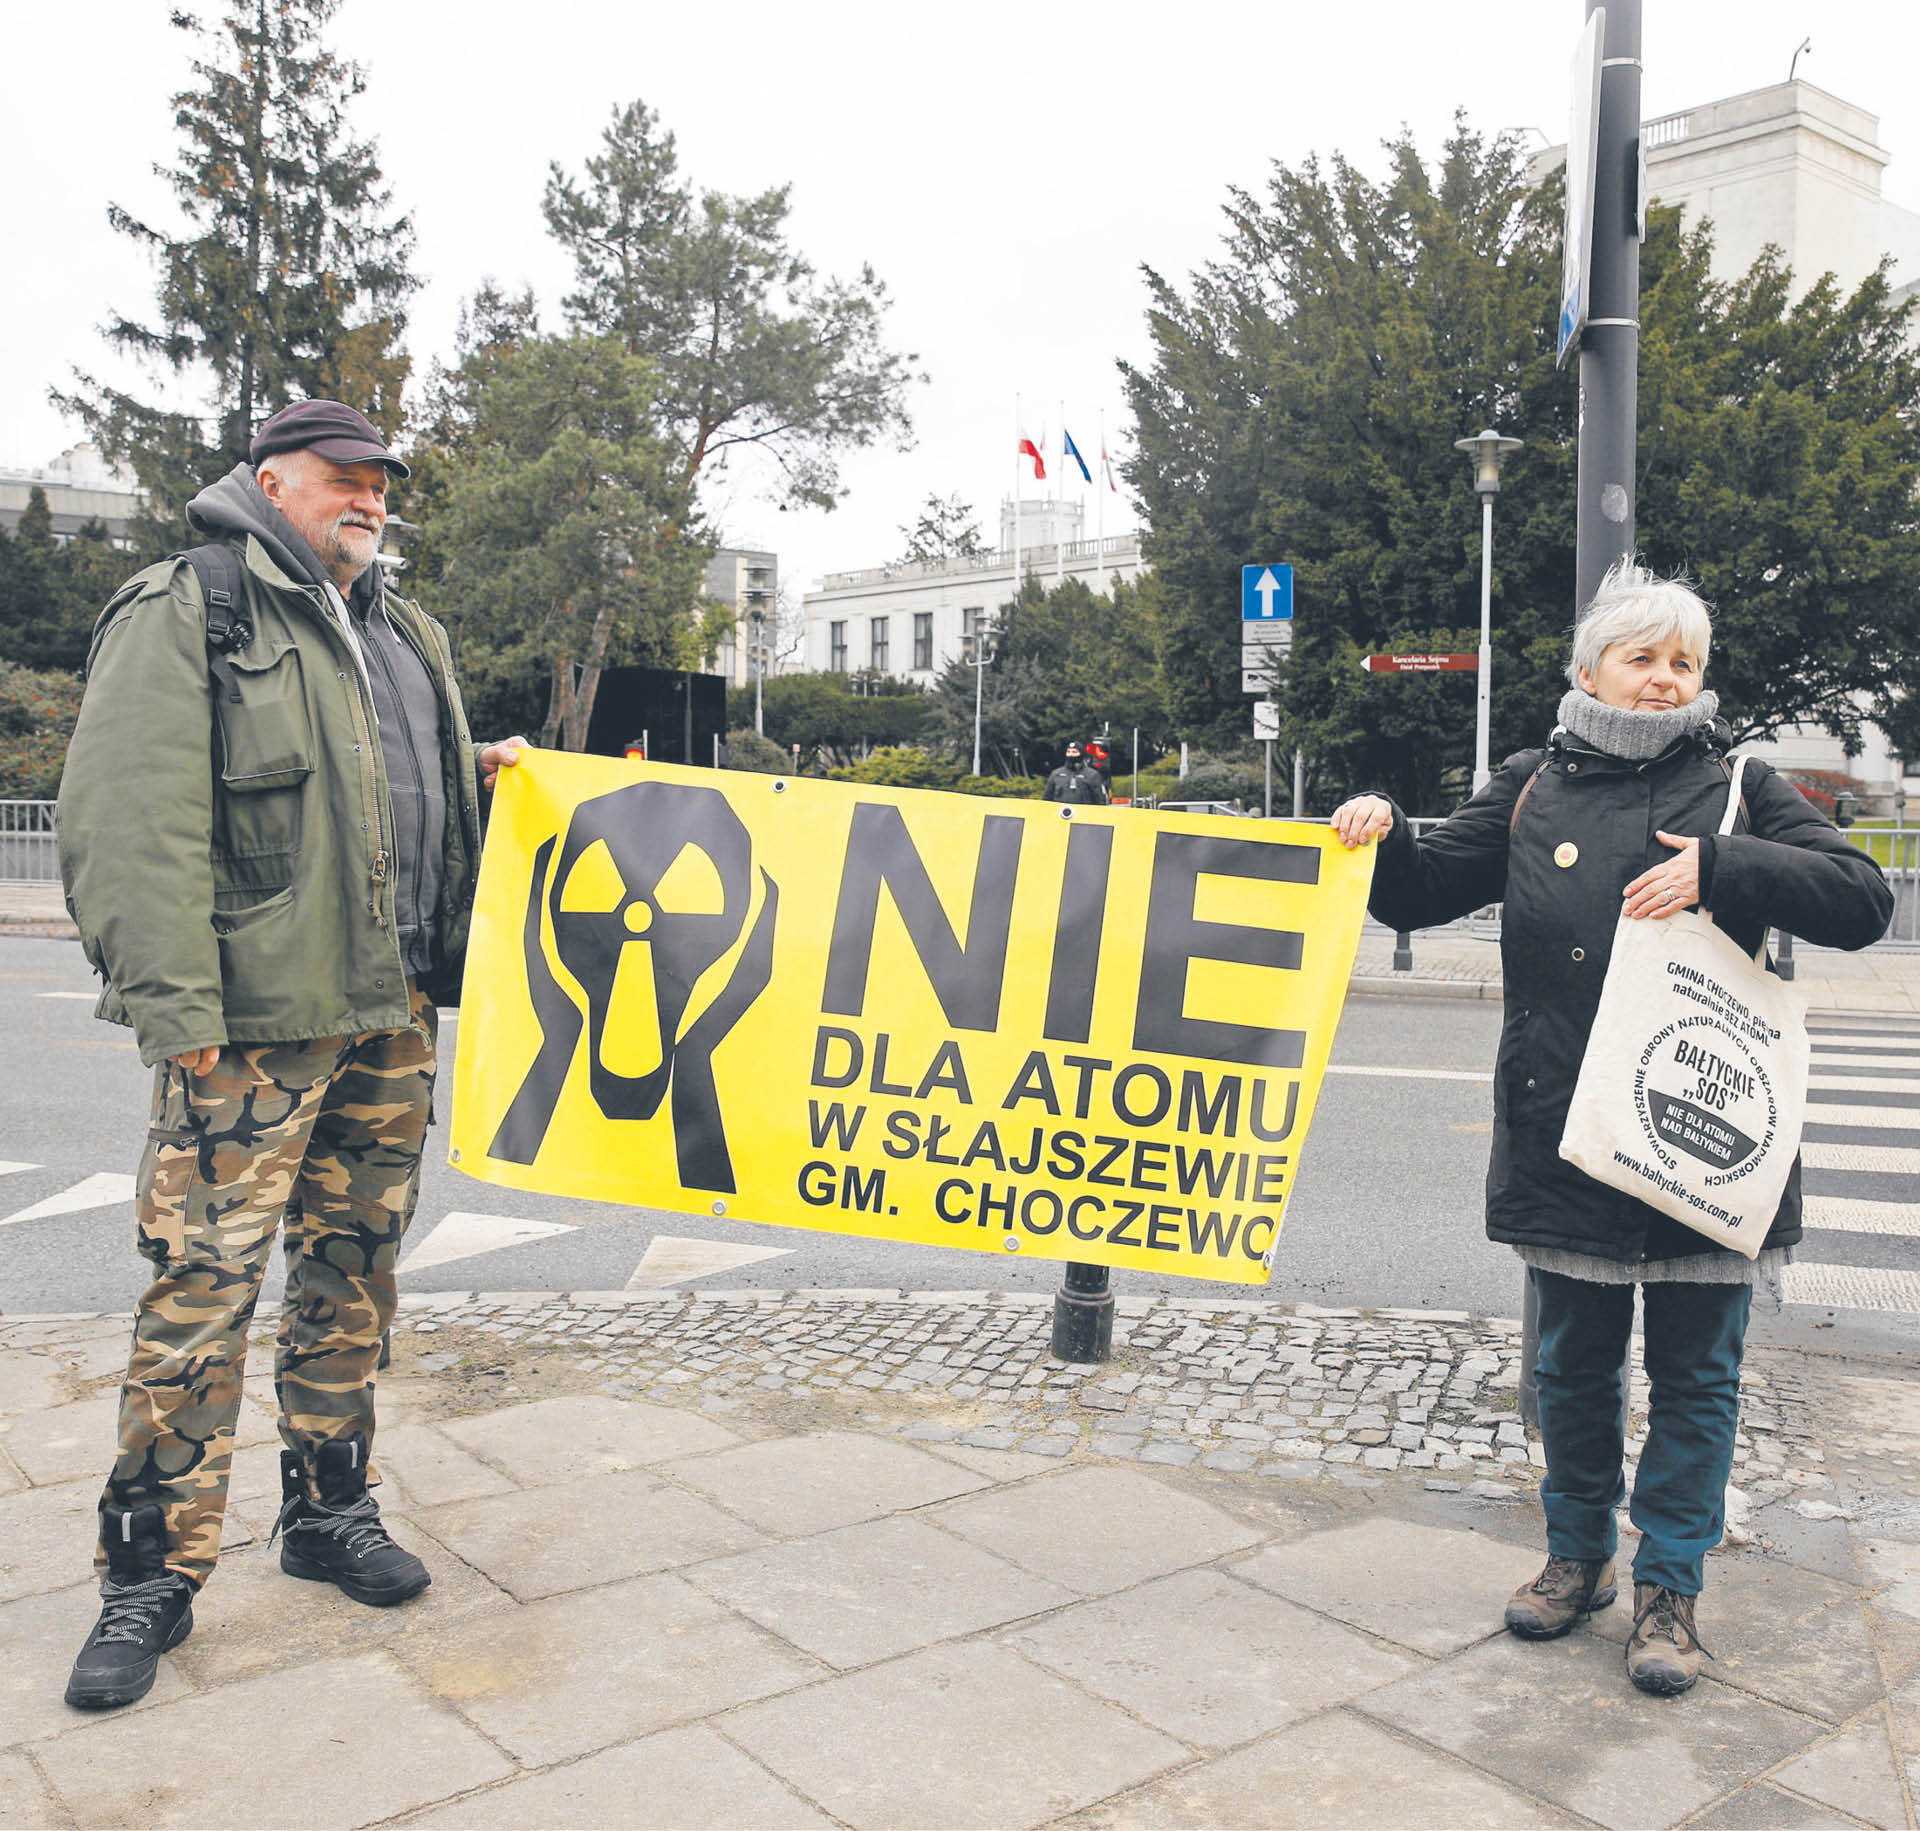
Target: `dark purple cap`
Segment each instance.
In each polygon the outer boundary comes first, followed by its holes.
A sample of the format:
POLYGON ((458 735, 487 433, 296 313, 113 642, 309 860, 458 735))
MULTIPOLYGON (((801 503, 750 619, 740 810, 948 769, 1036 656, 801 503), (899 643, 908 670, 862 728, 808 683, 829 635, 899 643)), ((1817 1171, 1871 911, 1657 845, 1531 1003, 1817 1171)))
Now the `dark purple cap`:
POLYGON ((270 417, 253 437, 248 450, 249 462, 257 467, 267 457, 299 449, 310 449, 337 463, 380 462, 393 474, 404 481, 411 476, 410 467, 388 450, 376 428, 364 415, 342 403, 329 400, 307 400, 290 405, 270 417))

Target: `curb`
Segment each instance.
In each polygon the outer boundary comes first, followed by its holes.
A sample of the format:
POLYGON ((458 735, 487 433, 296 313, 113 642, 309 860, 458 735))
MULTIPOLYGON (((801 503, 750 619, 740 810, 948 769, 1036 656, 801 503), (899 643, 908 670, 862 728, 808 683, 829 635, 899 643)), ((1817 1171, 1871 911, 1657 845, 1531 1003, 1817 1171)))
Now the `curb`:
POLYGON ((1497 980, 1486 981, 1422 978, 1410 973, 1394 973, 1387 975, 1356 975, 1349 980, 1348 993, 1349 997, 1402 998, 1503 1002, 1503 983, 1497 980))

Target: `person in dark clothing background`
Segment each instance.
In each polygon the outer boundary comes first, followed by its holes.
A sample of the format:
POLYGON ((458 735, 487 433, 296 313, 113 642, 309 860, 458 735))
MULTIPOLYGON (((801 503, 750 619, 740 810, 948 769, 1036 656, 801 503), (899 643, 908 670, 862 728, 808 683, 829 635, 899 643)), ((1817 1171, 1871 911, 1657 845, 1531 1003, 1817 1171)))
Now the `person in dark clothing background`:
POLYGON ((1612 569, 1576 628, 1559 719, 1546 747, 1514 755, 1461 810, 1419 839, 1390 799, 1362 794, 1337 809, 1332 823, 1345 845, 1380 845, 1369 909, 1387 927, 1411 931, 1503 901, 1504 1023, 1494 1079, 1494 1134, 1487 1183, 1487 1235, 1518 1250, 1539 1295, 1540 1338, 1536 1372, 1547 1473, 1542 1489, 1550 1553, 1542 1573, 1507 1603, 1506 1626, 1521 1638, 1553 1638, 1615 1599, 1616 1508, 1624 1495, 1621 1370, 1632 1328, 1634 1284, 1641 1285, 1651 1420, 1630 1507, 1642 1539, 1634 1561, 1635 1621, 1625 1657, 1639 1689, 1666 1696, 1693 1685, 1703 1652, 1694 1625, 1706 1554, 1721 1538, 1738 1411, 1739 1372, 1754 1278, 1775 1277, 1802 1231, 1799 1161, 1755 1263, 1566 1164, 1557 1153, 1621 916, 1656 920, 1697 905, 1750 955, 1773 926, 1820 945, 1858 950, 1884 934, 1894 906, 1884 874, 1763 762, 1747 761, 1742 825, 1717 835, 1729 791, 1728 730, 1702 683, 1710 645, 1709 611, 1689 589, 1624 560, 1612 569))
POLYGON ((1079 743, 1071 741, 1066 747, 1064 764, 1049 774, 1042 796, 1045 801, 1081 805, 1104 805, 1110 798, 1104 780, 1098 771, 1089 764, 1079 743))

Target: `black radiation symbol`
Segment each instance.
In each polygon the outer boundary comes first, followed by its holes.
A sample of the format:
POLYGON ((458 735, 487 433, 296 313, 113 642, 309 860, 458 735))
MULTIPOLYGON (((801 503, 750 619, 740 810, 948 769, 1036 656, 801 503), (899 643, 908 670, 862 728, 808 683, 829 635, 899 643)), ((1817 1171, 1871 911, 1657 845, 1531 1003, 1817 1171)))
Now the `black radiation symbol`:
POLYGON ((696 982, 736 943, 746 921, 753 881, 750 834, 722 793, 713 789, 645 781, 590 800, 575 809, 556 868, 548 872, 557 839, 543 841, 533 862, 522 938, 529 990, 542 1038, 541 1047, 489 1148, 491 1158, 523 1164, 534 1162, 547 1134, 580 1040, 581 1010, 551 970, 542 943, 543 901, 560 963, 587 999, 589 1087, 597 1108, 609 1119, 651 1119, 669 1092, 679 1177, 685 1187, 731 1193, 736 1186, 712 1069, 712 1053, 770 982, 779 887, 762 868, 763 904, 731 977, 709 1006, 681 1031, 696 982), (628 949, 645 945, 658 1037, 658 1065, 637 1076, 615 1070, 606 1061, 609 1024, 628 949), (676 910, 660 889, 690 848, 710 865, 721 889, 719 910, 676 910), (567 908, 568 888, 577 875, 610 870, 618 883, 607 908, 567 908))

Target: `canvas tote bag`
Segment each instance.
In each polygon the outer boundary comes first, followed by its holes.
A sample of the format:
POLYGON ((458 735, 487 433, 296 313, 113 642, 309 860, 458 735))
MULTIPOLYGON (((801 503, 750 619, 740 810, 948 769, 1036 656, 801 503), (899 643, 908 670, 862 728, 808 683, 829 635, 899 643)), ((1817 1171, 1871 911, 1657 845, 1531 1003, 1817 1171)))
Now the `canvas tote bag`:
MULTIPOLYGON (((1619 919, 1607 976, 1559 1147, 1559 1156, 1600 1182, 1629 1194, 1699 1233, 1752 1259, 1764 1243, 1798 1150, 1803 1121, 1810 1049, 1799 995, 1764 967, 1765 936, 1751 958, 1701 910, 1685 910, 1665 919, 1619 919)), ((1746 757, 1737 760, 1719 833, 1731 833, 1738 812, 1746 757)))

